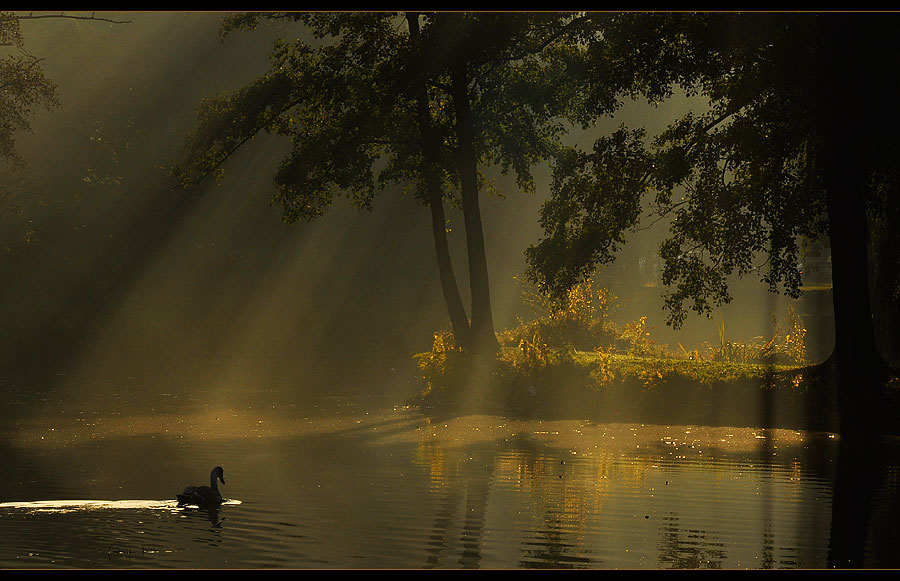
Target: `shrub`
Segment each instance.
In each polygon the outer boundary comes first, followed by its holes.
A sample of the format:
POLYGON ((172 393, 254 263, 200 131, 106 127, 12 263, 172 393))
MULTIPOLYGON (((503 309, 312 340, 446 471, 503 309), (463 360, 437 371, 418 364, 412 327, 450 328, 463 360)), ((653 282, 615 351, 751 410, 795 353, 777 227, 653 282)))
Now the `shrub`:
POLYGON ((717 348, 706 344, 707 359, 714 361, 745 363, 788 365, 795 365, 802 366, 807 364, 806 355, 806 329, 800 316, 796 314, 793 308, 789 306, 788 319, 789 324, 787 330, 783 329, 775 315, 773 319, 775 330, 771 338, 765 340, 762 336, 751 342, 733 342, 724 340, 724 321, 719 325, 720 344, 717 348))
POLYGON ((612 370, 610 353, 601 347, 597 347, 593 350, 595 357, 592 361, 590 372, 590 377, 595 384, 607 384, 613 381, 615 375, 612 370))
POLYGON ((415 356, 426 385, 423 396, 436 391, 442 391, 455 384, 461 371, 464 354, 456 347, 452 332, 442 329, 434 333, 434 338, 431 350, 415 356))
POLYGON ((595 291, 592 281, 585 281, 570 289, 565 298, 555 300, 527 285, 522 292, 523 301, 538 312, 538 318, 527 322, 520 320, 518 326, 499 335, 500 344, 507 347, 520 347, 523 341, 533 344, 535 335, 539 337, 543 343, 554 348, 573 347, 577 349, 588 350, 597 345, 610 343, 615 338, 615 329, 608 317, 610 302, 609 291, 603 287, 595 291))
POLYGON ((570 364, 574 364, 574 348, 569 345, 565 345, 561 347, 554 347, 543 341, 539 329, 535 329, 532 335, 521 338, 516 348, 504 350, 500 358, 522 376, 531 376, 551 366, 558 366, 570 364))
POLYGON ((619 334, 615 344, 625 350, 627 354, 642 357, 658 357, 667 356, 667 348, 651 339, 649 330, 647 329, 646 316, 641 316, 639 319, 631 323, 625 324, 619 334))

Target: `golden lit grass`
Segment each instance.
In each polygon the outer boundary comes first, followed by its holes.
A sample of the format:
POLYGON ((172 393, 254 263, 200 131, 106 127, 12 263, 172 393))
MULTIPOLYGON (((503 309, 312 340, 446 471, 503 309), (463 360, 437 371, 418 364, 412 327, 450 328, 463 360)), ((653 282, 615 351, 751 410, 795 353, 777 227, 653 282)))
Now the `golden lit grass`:
POLYGON ((659 378, 676 377, 697 381, 701 383, 726 382, 742 379, 758 379, 763 380, 775 373, 802 369, 796 365, 750 363, 679 358, 651 357, 623 354, 576 351, 573 355, 575 363, 591 368, 606 364, 613 378, 621 380, 645 378, 655 376, 659 378))

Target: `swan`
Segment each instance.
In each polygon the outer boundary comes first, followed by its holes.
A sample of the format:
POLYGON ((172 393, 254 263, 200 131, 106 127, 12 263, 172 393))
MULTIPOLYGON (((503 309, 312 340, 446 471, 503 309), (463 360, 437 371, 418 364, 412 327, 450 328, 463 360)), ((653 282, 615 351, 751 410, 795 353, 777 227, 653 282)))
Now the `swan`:
POLYGON ((176 495, 179 506, 187 504, 197 505, 201 507, 216 506, 222 503, 223 499, 218 489, 217 483, 217 479, 225 485, 224 475, 224 471, 221 466, 216 466, 210 473, 210 486, 189 486, 184 489, 183 493, 176 495))

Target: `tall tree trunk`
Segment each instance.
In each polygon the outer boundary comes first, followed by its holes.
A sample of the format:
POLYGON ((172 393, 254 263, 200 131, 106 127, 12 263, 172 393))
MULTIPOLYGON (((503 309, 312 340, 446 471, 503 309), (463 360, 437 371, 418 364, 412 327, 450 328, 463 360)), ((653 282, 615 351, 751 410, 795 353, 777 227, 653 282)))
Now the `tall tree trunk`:
POLYGON ((824 106, 820 112, 821 126, 824 131, 824 171, 831 245, 835 334, 835 345, 832 357, 836 370, 842 434, 849 436, 877 429, 876 417, 881 410, 881 384, 886 366, 877 349, 873 320, 868 271, 868 222, 866 207, 869 185, 864 153, 868 133, 865 97, 875 78, 866 64, 877 56, 863 49, 865 31, 857 26, 861 22, 825 15, 823 31, 822 89, 825 93, 824 106))
POLYGON ((439 191, 437 196, 430 195, 428 203, 431 215, 433 236, 442 290, 450 319, 456 345, 465 348, 471 348, 471 331, 466 313, 459 292, 450 254, 446 233, 446 219, 439 191))
POLYGON ((871 196, 867 150, 882 140, 887 117, 872 119, 896 108, 895 102, 885 109, 877 94, 884 89, 884 73, 894 68, 883 68, 885 56, 895 49, 879 43, 893 44, 893 29, 881 39, 870 26, 878 21, 853 15, 849 18, 829 14, 822 17, 821 57, 819 64, 819 90, 824 99, 817 119, 823 132, 824 174, 831 245, 835 334, 835 345, 832 357, 837 383, 841 438, 832 506, 831 536, 828 558, 829 567, 863 567, 873 499, 880 484, 884 460, 882 434, 885 428, 883 382, 888 367, 877 348, 872 312, 869 272, 867 199, 871 196))
POLYGON ((479 202, 476 157, 474 145, 474 125, 469 103, 467 62, 463 59, 458 59, 451 67, 451 90, 456 119, 456 128, 458 143, 457 157, 467 246, 467 253, 472 299, 471 320, 472 346, 475 353, 492 353, 500 350, 493 324, 488 272, 479 202))
POLYGON ((425 197, 431 213, 433 238, 442 290, 456 344, 465 348, 471 347, 469 322, 460 296, 449 250, 446 231, 446 221, 440 184, 436 174, 438 159, 435 142, 432 130, 422 57, 418 13, 407 13, 407 20, 409 25, 411 48, 411 67, 413 88, 415 96, 420 135, 423 146, 425 197))

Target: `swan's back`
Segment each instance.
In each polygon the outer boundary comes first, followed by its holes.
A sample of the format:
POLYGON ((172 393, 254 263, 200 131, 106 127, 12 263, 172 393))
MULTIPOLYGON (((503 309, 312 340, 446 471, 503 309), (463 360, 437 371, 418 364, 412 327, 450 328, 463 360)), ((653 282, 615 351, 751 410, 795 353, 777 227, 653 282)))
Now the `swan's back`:
POLYGON ((212 470, 210 477, 210 486, 187 486, 181 494, 176 494, 179 505, 192 504, 203 506, 217 505, 222 503, 223 499, 218 489, 217 483, 217 479, 224 483, 224 472, 222 468, 218 466, 212 470))
POLYGON ((180 504, 195 504, 200 506, 214 504, 221 504, 223 500, 219 492, 207 486, 189 486, 180 494, 175 494, 180 504))

